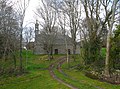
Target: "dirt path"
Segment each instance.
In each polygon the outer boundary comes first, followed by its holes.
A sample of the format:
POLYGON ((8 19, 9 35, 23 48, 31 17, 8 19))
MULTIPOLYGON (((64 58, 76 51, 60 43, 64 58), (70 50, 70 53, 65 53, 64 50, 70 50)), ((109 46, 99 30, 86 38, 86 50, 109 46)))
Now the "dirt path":
MULTIPOLYGON (((59 60, 58 58, 56 62, 51 64, 49 67, 50 75, 59 82, 71 88, 72 89, 80 89, 78 88, 77 88, 74 86, 65 82, 66 81, 62 80, 56 76, 53 70, 55 69, 53 68, 57 68, 58 72, 64 75, 65 76, 69 77, 70 79, 75 80, 75 79, 70 76, 69 76, 65 73, 64 72, 63 70, 62 72, 61 65, 65 62, 66 58, 67 57, 60 57, 59 60)), ((95 87, 97 89, 105 89, 98 86, 92 86, 95 87)), ((78 82, 80 82, 79 80, 78 82)))
POLYGON ((57 67, 57 69, 60 70, 60 66, 58 66, 59 65, 61 65, 64 61, 65 63, 66 57, 62 57, 58 59, 57 60, 54 64, 53 62, 49 67, 49 70, 50 74, 54 79, 63 84, 67 86, 72 89, 79 89, 75 87, 70 84, 67 83, 62 80, 56 76, 53 70, 53 69, 57 67), (56 63, 57 65, 56 67, 56 63))

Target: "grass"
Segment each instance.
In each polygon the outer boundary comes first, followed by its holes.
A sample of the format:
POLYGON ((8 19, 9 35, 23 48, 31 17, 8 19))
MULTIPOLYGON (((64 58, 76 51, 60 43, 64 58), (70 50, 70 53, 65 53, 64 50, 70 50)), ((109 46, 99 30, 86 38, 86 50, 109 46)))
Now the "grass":
MULTIPOLYGON (((36 55, 32 53, 32 51, 27 50, 29 51, 23 50, 22 53, 22 60, 23 58, 22 62, 24 69, 30 70, 38 68, 47 68, 51 62, 54 62, 54 60, 50 61, 46 60, 48 59, 47 56, 48 55, 36 55)), ((3 61, 0 62, 0 67, 2 68, 3 66, 3 69, 8 70, 11 68, 14 68, 14 62, 13 58, 9 58, 9 60, 3 61)), ((19 52, 16 52, 16 65, 18 68, 20 64, 19 63, 19 52)))
MULTIPOLYGON (((75 68, 70 68, 72 67, 68 68, 66 61, 62 66, 62 68, 65 74, 67 74, 67 76, 63 75, 63 74, 58 72, 56 69, 54 70, 56 75, 58 75, 56 76, 63 80, 67 83, 68 83, 81 89, 120 89, 120 85, 115 85, 104 82, 98 81, 100 80, 96 80, 86 77, 84 74, 84 72, 80 71, 75 68)), ((79 64, 80 60, 81 59, 77 59, 76 62, 73 62, 71 58, 70 66, 74 66, 78 64, 79 64)))
MULTIPOLYGON (((64 75, 61 73, 56 69, 54 69, 54 71, 57 76, 57 77, 61 79, 67 83, 72 85, 78 88, 83 89, 97 89, 94 85, 88 84, 85 83, 85 82, 75 79, 72 75, 71 77, 68 73, 64 72, 69 76, 64 75)), ((67 71, 71 74, 74 70, 75 72, 74 68, 71 68, 77 65, 75 64, 78 64, 82 61, 79 59, 79 55, 76 55, 76 59, 77 59, 74 63, 72 58, 69 63, 70 67, 70 69, 73 69, 71 70, 69 72, 69 68, 68 69, 68 64, 66 62, 62 65, 62 69, 64 69, 64 71, 67 71)))
POLYGON ((87 84, 82 81, 79 81, 75 79, 70 78, 72 77, 66 76, 65 76, 57 71, 57 70, 54 71, 57 76, 58 77, 63 80, 67 83, 72 85, 80 89, 98 89, 93 86, 88 84, 87 84))
MULTIPOLYGON (((28 51, 27 60, 27 64, 26 61, 26 51, 23 51, 23 58, 24 58, 23 62, 25 67, 28 72, 20 76, 0 76, 0 89, 71 89, 66 86, 53 79, 50 75, 48 70, 47 69, 50 64, 56 61, 57 60, 53 60, 51 61, 47 60, 47 56, 45 55, 33 55, 31 51, 28 51)), ((101 82, 97 80, 94 80, 85 76, 84 74, 85 73, 74 68, 74 66, 80 63, 81 63, 80 56, 78 55, 76 55, 76 60, 74 63, 72 58, 70 62, 70 67, 72 68, 68 68, 68 66, 66 62, 62 65, 62 68, 63 70, 68 76, 63 75, 62 73, 58 72, 58 70, 54 69, 55 74, 61 79, 65 81, 65 82, 70 84, 81 89, 101 89, 99 88, 106 89, 120 89, 120 85, 113 85, 105 82, 101 82)), ((55 55, 54 58, 55 59, 59 58, 57 57, 65 56, 63 55, 55 55)), ((105 53, 105 49, 101 49, 104 50, 101 52, 105 53)), ((6 64, 7 65, 10 63, 6 64)))
POLYGON ((104 58, 106 55, 106 48, 102 48, 101 50, 101 54, 104 58))
MULTIPOLYGON (((56 60, 49 61, 47 60, 47 56, 45 55, 33 55, 31 51, 28 51, 27 54, 27 65, 26 62, 26 51, 23 51, 23 62, 25 69, 26 67, 27 73, 24 74, 19 76, 20 75, 16 76, 12 75, 13 76, 6 76, 5 74, 2 76, 0 76, 0 89, 69 89, 69 88, 53 79, 50 75, 48 70, 46 70, 50 64, 56 61, 56 60)), ((55 57, 55 59, 60 56, 62 55, 55 55, 54 59, 55 57)), ((6 62, 7 68, 8 66, 6 62)), ((19 62, 18 60, 17 63, 19 62)), ((17 65, 19 65, 18 63, 17 65)))
POLYGON ((77 66, 75 65, 78 64, 82 63, 81 58, 80 60, 80 55, 75 55, 75 59, 78 59, 74 61, 74 58, 73 60, 72 55, 70 55, 69 64, 69 65, 68 67, 68 63, 64 62, 66 63, 62 64, 62 68, 65 68, 77 66))
POLYGON ((50 75, 49 74, 48 70, 43 70, 45 71, 41 70, 42 71, 39 70, 35 70, 37 71, 32 71, 32 74, 30 75, 23 76, 16 78, 15 78, 11 80, 8 81, 11 83, 7 84, 6 84, 2 86, 0 86, 0 89, 69 89, 69 88, 57 82, 56 80, 52 79, 50 75), (20 81, 22 80, 27 80, 25 81, 20 81))
MULTIPOLYGON (((72 70, 64 70, 64 72, 70 76, 71 76, 77 81, 84 82, 87 86, 87 84, 90 85, 102 88, 103 89, 120 89, 120 85, 115 85, 104 82, 98 81, 99 80, 94 80, 85 76, 83 72, 72 70)), ((83 89, 84 89, 84 88, 83 87, 83 89)))

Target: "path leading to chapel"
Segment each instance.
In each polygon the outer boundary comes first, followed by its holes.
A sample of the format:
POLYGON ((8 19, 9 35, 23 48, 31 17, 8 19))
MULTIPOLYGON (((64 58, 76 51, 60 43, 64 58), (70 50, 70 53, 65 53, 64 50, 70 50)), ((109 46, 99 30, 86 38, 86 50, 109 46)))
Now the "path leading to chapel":
POLYGON ((61 70, 60 65, 65 62, 66 58, 67 57, 59 57, 61 58, 57 59, 57 61, 53 63, 49 66, 49 70, 50 74, 54 79, 63 84, 67 86, 72 89, 79 89, 77 88, 76 87, 72 85, 67 83, 61 79, 56 76, 54 72, 54 69, 57 68, 57 69, 60 73, 60 68, 61 70))

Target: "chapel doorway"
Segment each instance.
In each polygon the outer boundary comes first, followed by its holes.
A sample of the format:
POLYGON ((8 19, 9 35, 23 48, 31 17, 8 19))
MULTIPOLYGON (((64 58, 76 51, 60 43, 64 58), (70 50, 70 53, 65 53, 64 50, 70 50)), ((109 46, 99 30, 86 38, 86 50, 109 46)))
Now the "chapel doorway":
POLYGON ((55 52, 53 53, 58 54, 58 49, 55 49, 55 52))
POLYGON ((69 56, 71 53, 69 48, 68 51, 69 56))

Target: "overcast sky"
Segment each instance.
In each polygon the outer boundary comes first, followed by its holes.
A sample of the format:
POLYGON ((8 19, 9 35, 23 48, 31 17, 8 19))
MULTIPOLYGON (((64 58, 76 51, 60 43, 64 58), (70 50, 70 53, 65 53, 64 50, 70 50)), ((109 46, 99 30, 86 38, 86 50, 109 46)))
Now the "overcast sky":
POLYGON ((30 25, 34 26, 34 24, 33 24, 37 18, 35 15, 34 11, 35 11, 39 3, 39 0, 31 0, 29 6, 26 11, 24 22, 23 27, 26 26, 30 26, 30 25))

